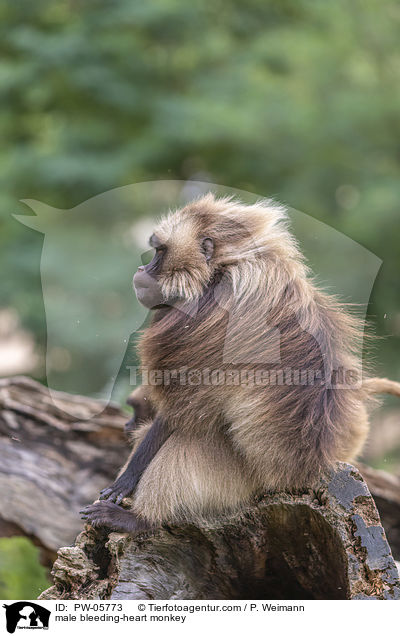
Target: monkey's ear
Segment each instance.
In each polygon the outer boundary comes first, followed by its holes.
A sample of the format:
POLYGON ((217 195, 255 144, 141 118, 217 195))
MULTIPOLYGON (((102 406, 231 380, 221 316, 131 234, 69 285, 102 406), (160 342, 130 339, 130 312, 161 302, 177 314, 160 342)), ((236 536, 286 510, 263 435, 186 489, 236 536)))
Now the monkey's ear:
POLYGON ((214 250, 214 243, 213 239, 209 237, 205 237, 202 241, 202 250, 206 258, 206 262, 210 260, 213 254, 214 250))

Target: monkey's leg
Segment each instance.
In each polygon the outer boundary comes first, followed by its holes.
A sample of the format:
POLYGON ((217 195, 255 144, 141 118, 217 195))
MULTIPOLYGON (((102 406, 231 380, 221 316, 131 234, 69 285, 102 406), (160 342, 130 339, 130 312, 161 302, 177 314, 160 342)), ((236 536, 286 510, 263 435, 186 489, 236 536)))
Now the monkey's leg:
POLYGON ((133 498, 133 513, 154 525, 165 523, 176 523, 221 515, 237 509, 257 492, 257 486, 253 481, 249 470, 223 433, 214 434, 213 439, 208 439, 204 436, 183 435, 180 431, 175 430, 143 473, 133 498))
POLYGON ((82 510, 85 520, 97 526, 103 525, 118 531, 134 533, 159 526, 164 523, 194 522, 201 519, 218 516, 237 509, 257 492, 257 487, 252 480, 248 468, 223 435, 216 436, 211 440, 189 436, 185 437, 175 430, 167 440, 143 473, 134 495, 132 511, 125 510, 110 502, 100 501, 82 510))
POLYGON ((139 481, 145 469, 171 434, 162 418, 157 416, 148 432, 137 448, 133 453, 123 472, 111 486, 101 491, 100 495, 100 499, 106 499, 110 502, 120 503, 124 497, 128 496, 133 492, 139 481))
POLYGON ((95 527, 101 526, 105 526, 109 528, 113 531, 122 532, 127 532, 133 534, 151 529, 151 524, 147 523, 144 519, 139 518, 130 511, 122 508, 118 505, 109 501, 100 501, 86 507, 80 511, 82 519, 90 523, 95 527))

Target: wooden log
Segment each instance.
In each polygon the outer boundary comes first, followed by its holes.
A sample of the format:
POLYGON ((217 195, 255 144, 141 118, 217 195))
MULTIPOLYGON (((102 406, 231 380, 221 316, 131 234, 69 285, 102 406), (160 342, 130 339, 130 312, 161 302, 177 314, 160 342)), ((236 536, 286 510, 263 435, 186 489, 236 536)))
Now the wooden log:
POLYGON ((388 541, 395 559, 400 562, 400 477, 382 470, 377 470, 359 462, 356 465, 365 480, 377 506, 388 541))
POLYGON ((318 490, 295 494, 281 493, 269 494, 231 517, 191 525, 163 527, 149 535, 132 536, 87 527, 78 537, 74 546, 60 549, 52 573, 56 584, 41 594, 40 599, 318 599, 400 599, 399 576, 373 500, 357 468, 347 464, 338 464, 337 470, 321 483, 318 490))
POLYGON ((111 405, 105 407, 104 412, 97 416, 99 402, 89 398, 57 392, 56 396, 58 406, 54 403, 46 387, 26 377, 16 377, 0 380, 0 511, 0 536, 26 535, 41 549, 42 562, 51 567, 59 547, 71 544, 82 527, 79 510, 97 497, 98 492, 114 480, 116 472, 127 455, 128 451, 124 435, 124 424, 128 418, 119 408, 111 405))
MULTIPOLYGON (((86 527, 72 544, 82 525, 78 510, 98 497, 99 490, 111 483, 128 453, 123 429, 127 416, 117 407, 110 405, 99 416, 98 402, 89 398, 58 392, 56 405, 46 388, 28 378, 0 379, 0 535, 25 534, 41 548, 44 563, 50 565, 59 553, 53 569, 55 585, 42 594, 42 598, 363 598, 395 598, 398 593, 398 578, 374 502, 360 474, 354 467, 343 465, 323 483, 317 492, 269 494, 231 517, 194 526, 164 527, 151 535, 136 538, 86 527)), ((375 497, 395 553, 400 555, 399 480, 388 474, 359 465, 375 497)))

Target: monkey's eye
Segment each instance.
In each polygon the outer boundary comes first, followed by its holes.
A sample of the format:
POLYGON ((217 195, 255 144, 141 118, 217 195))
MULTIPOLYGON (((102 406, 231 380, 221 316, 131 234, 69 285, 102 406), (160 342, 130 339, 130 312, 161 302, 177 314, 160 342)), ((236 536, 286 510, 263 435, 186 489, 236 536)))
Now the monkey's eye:
POLYGON ((146 266, 147 265, 153 260, 155 254, 155 250, 153 249, 152 249, 145 252, 141 255, 141 259, 142 265, 146 266))

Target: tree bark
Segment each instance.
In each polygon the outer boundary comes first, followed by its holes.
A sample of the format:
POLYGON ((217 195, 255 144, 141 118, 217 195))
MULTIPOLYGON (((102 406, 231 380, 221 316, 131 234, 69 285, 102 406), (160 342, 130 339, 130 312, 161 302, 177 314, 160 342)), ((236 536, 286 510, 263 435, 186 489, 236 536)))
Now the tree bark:
POLYGON ((53 570, 55 585, 41 594, 41 599, 320 599, 400 599, 399 577, 373 500, 364 481, 356 468, 347 464, 339 464, 327 481, 322 481, 318 490, 295 494, 279 493, 266 495, 233 516, 192 525, 163 527, 149 535, 144 534, 135 538, 120 533, 109 533, 88 527, 78 537, 74 547, 61 549, 53 570))
MULTIPOLYGON (((122 429, 127 418, 118 407, 108 406, 98 416, 98 402, 84 397, 59 393, 55 405, 46 388, 26 377, 0 380, 0 485, 3 495, 0 504, 0 535, 26 534, 41 548, 44 562, 50 564, 58 554, 53 570, 54 585, 41 595, 41 599, 123 599, 259 599, 356 598, 391 599, 400 597, 398 575, 374 501, 359 471, 353 466, 342 464, 314 490, 295 494, 281 493, 268 494, 231 516, 194 525, 163 527, 151 534, 136 537, 85 527, 72 546, 74 536, 83 528, 78 513, 81 507, 97 498, 99 491, 113 481, 128 452, 122 429)), ((359 465, 375 496, 396 555, 400 553, 400 481, 388 474, 359 465)))
POLYGON ((394 557, 398 561, 400 561, 400 477, 381 470, 377 470, 359 462, 355 465, 360 471, 366 481, 370 491, 373 496, 376 505, 390 546, 394 557))
POLYGON ((106 406, 102 414, 93 416, 98 410, 99 402, 89 398, 57 392, 57 406, 53 401, 46 387, 26 377, 16 377, 0 380, 0 511, 0 536, 26 535, 40 548, 42 562, 50 568, 59 547, 71 544, 82 527, 79 510, 97 497, 100 490, 111 483, 128 452, 124 434, 124 424, 128 418, 117 406, 106 406))

